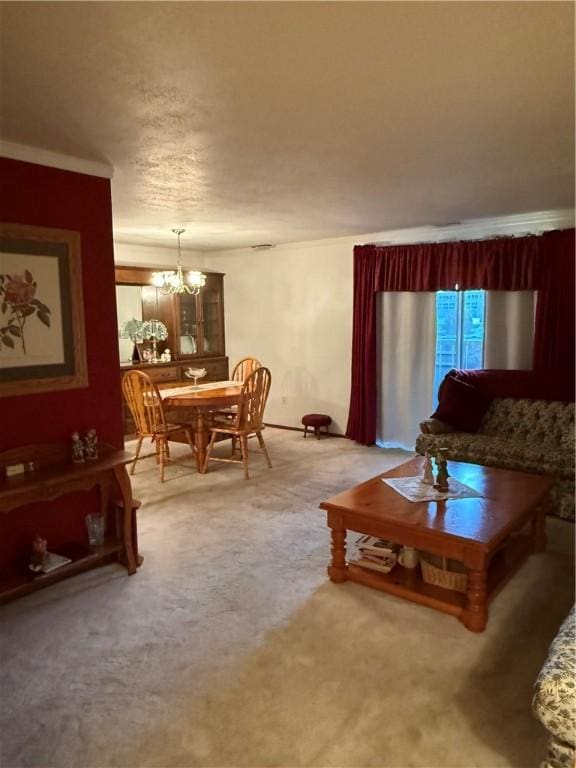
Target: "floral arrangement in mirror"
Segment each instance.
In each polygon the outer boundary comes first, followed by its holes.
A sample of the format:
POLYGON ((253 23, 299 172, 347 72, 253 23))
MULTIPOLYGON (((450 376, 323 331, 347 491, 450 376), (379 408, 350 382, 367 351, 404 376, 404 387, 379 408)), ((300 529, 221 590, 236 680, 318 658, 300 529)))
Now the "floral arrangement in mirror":
POLYGON ((143 338, 152 342, 152 357, 151 362, 155 363, 159 362, 157 350, 157 341, 164 341, 168 339, 168 330, 166 326, 163 322, 156 319, 151 319, 143 322, 142 325, 142 334, 143 338))
POLYGON ((123 339, 129 339, 133 342, 134 346, 132 357, 132 362, 139 362, 140 358, 137 346, 137 344, 142 342, 143 340, 142 330, 143 322, 135 318, 131 318, 123 323, 119 331, 119 337, 123 339))

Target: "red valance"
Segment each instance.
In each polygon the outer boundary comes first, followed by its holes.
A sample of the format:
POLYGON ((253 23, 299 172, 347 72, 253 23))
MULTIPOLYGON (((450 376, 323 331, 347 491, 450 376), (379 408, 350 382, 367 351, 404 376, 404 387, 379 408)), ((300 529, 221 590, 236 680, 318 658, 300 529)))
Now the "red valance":
POLYGON ((372 291, 426 291, 453 290, 456 284, 463 290, 479 289, 492 290, 534 290, 540 282, 539 263, 539 236, 529 236, 520 238, 497 238, 488 240, 385 246, 366 245, 354 247, 354 260, 365 263, 359 267, 375 274, 372 291))
POLYGON ((374 443, 376 438, 377 390, 377 356, 376 293, 382 291, 426 291, 453 290, 456 284, 463 290, 479 289, 490 290, 538 290, 535 359, 556 369, 562 367, 558 362, 559 348, 563 355, 568 345, 572 344, 572 372, 574 367, 574 282, 566 283, 568 271, 566 237, 572 237, 572 276, 574 229, 540 236, 496 238, 485 240, 386 246, 365 245, 354 247, 354 301, 351 400, 346 436, 366 445, 374 443), (562 291, 561 303, 566 303, 562 316, 564 340, 557 346, 550 340, 544 342, 545 325, 549 327, 562 291), (572 311, 570 328, 564 324, 572 311), (548 261, 547 256, 553 252, 557 254, 548 261))

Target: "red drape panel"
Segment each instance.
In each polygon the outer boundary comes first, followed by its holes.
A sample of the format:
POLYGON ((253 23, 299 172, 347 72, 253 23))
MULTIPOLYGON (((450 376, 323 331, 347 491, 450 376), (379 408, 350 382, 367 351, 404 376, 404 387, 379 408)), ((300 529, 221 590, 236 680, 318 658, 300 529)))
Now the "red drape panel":
POLYGON ((575 229, 545 233, 541 238, 541 282, 537 301, 534 348, 534 368, 538 370, 544 369, 562 371, 574 386, 575 351, 575 229))
POLYGON ((480 241, 463 241, 451 243, 431 243, 380 247, 372 245, 354 247, 354 301, 351 399, 346 435, 358 442, 369 445, 376 441, 377 392, 376 291, 432 291, 453 289, 456 283, 463 289, 512 290, 528 290, 537 288, 540 279, 539 260, 539 236, 529 236, 520 238, 498 238, 480 241))
POLYGON ((358 442, 368 445, 374 443, 377 415, 377 338, 375 276, 378 259, 372 246, 355 246, 354 251, 354 294, 353 317, 352 368, 352 390, 350 411, 346 434, 358 442))

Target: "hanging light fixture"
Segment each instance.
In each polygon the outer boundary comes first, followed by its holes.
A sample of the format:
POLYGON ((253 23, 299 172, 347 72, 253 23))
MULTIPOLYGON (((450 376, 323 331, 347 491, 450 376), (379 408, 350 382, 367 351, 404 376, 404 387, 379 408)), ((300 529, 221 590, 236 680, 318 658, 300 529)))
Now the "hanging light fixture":
POLYGON ((181 248, 180 237, 186 231, 183 229, 172 229, 178 238, 178 247, 177 270, 154 272, 152 276, 152 282, 163 294, 188 294, 197 295, 206 282, 206 277, 202 272, 196 271, 190 271, 187 275, 187 280, 184 279, 181 263, 181 248))

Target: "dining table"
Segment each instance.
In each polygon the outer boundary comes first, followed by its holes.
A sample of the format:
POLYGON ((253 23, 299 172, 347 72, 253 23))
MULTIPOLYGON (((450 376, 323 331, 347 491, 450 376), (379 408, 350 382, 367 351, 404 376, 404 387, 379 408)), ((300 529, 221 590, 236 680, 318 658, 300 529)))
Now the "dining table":
POLYGON ((181 410, 184 418, 178 419, 179 423, 185 423, 190 426, 193 435, 198 473, 205 473, 204 467, 207 447, 209 440, 209 422, 207 418, 209 411, 224 409, 239 404, 242 389, 242 385, 233 381, 219 381, 197 385, 191 385, 185 382, 179 383, 168 383, 164 386, 160 384, 159 391, 165 409, 174 409, 181 410))

